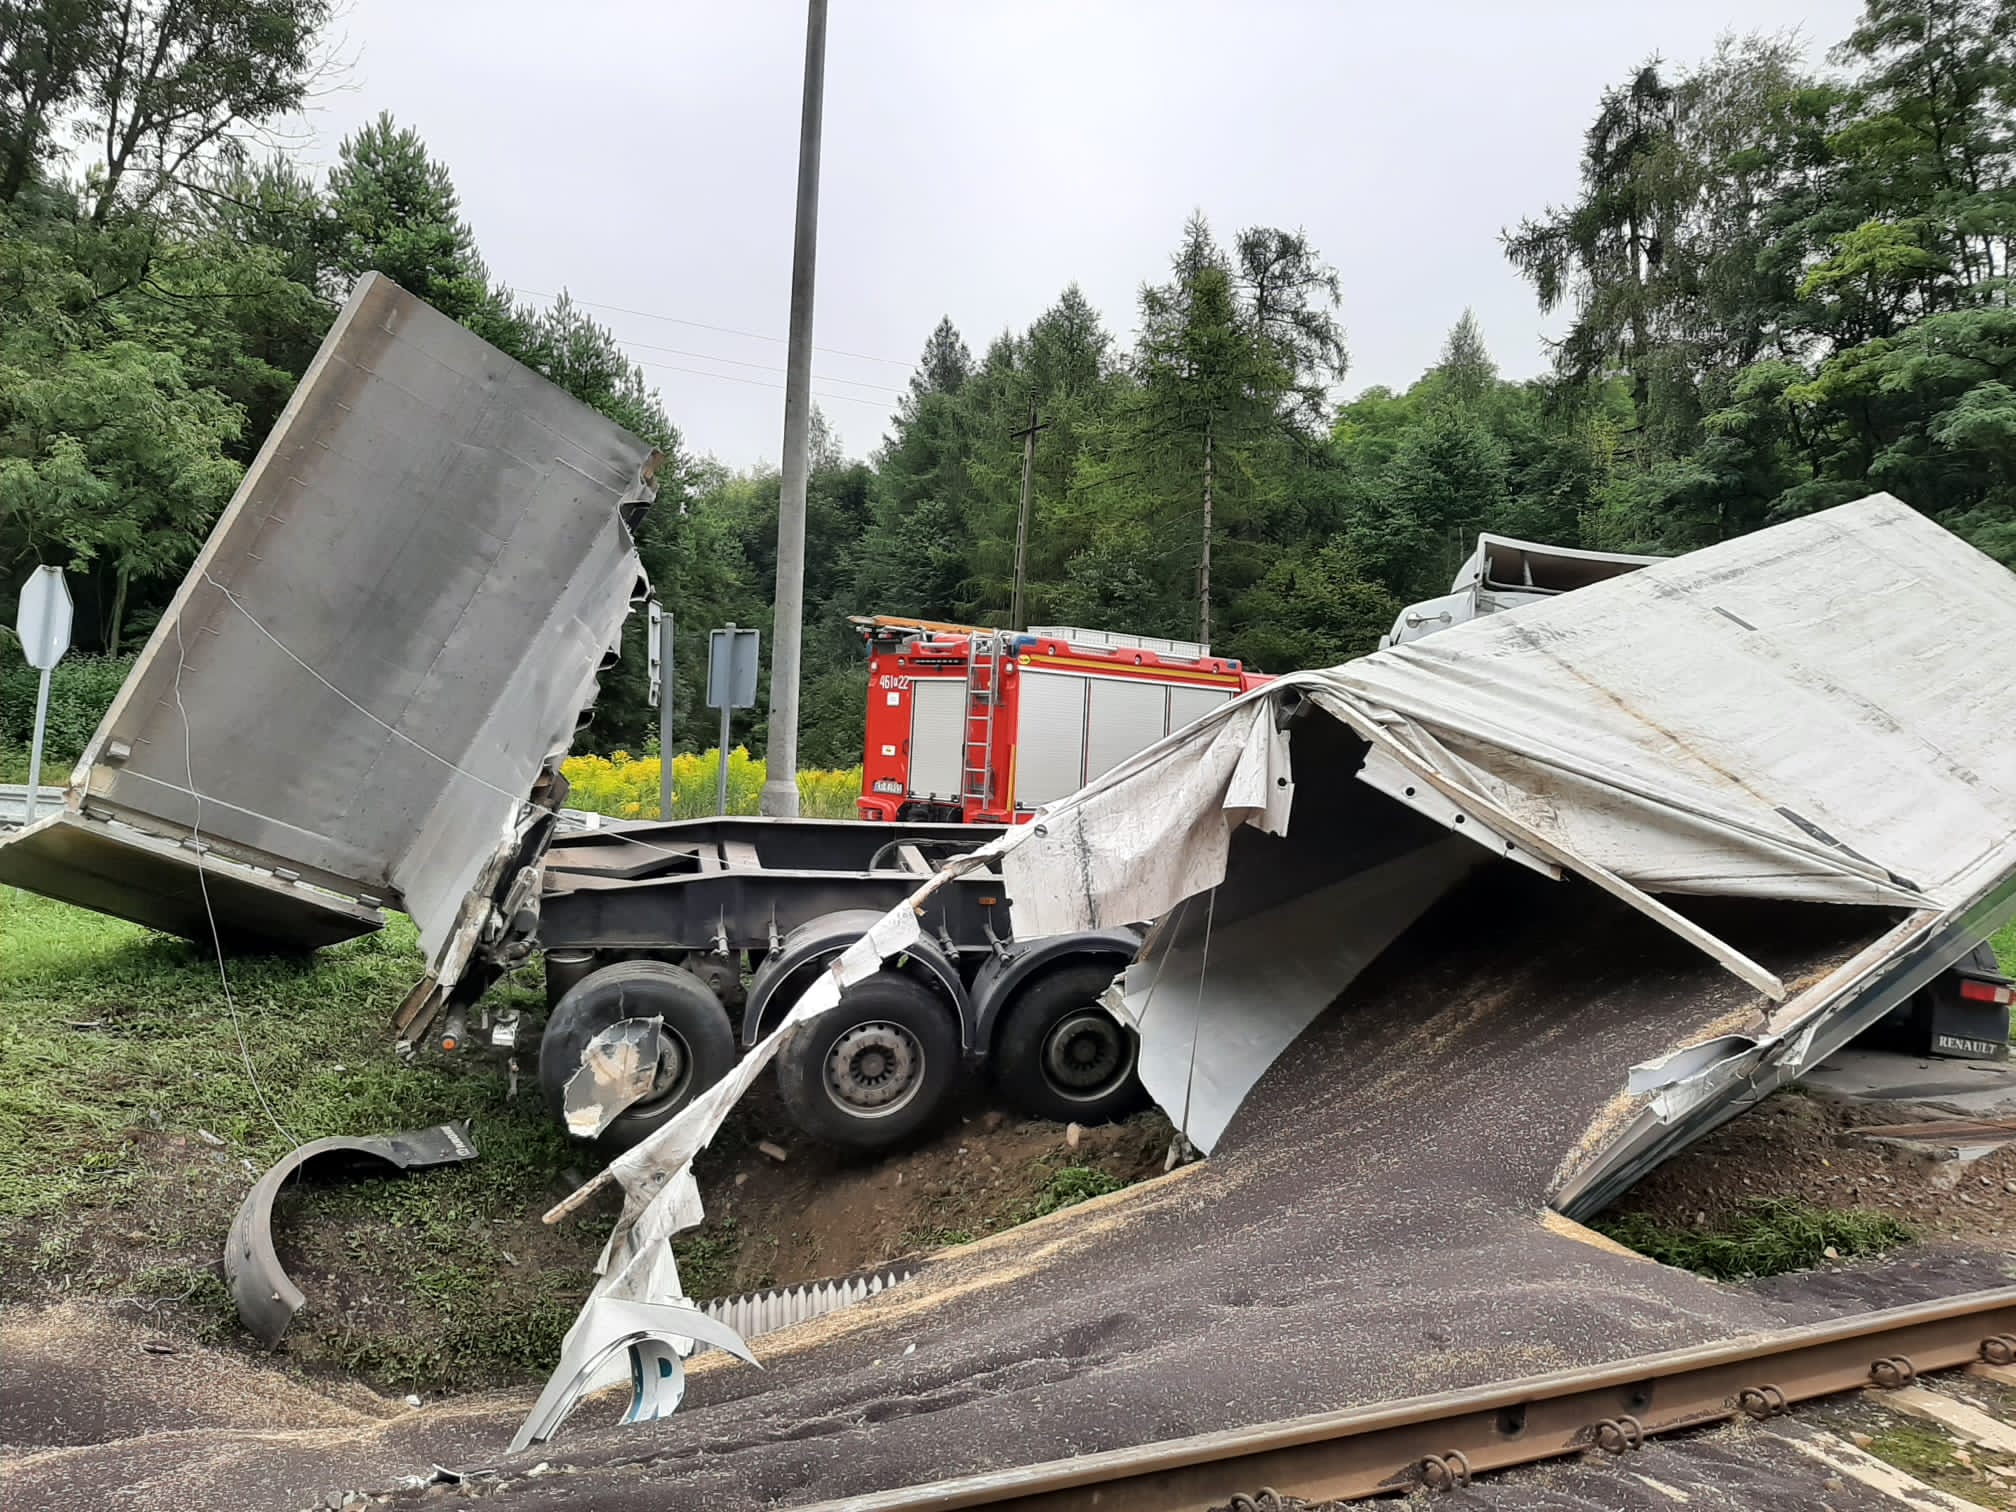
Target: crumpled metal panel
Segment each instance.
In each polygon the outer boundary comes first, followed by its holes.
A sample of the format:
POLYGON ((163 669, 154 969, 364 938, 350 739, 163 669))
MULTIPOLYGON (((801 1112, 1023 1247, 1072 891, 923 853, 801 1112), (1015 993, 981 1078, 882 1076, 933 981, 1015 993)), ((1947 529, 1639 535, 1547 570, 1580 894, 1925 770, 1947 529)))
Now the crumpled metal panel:
POLYGON ((274 1246, 270 1227, 274 1203, 286 1182, 306 1166, 371 1168, 369 1162, 381 1162, 402 1171, 467 1162, 478 1157, 467 1121, 379 1136, 323 1138, 297 1146, 261 1176, 242 1202, 227 1237, 223 1259, 224 1274, 243 1325, 268 1346, 275 1346, 306 1299, 284 1270, 274 1246))
MULTIPOLYGON (((339 895, 409 911, 443 985, 460 973, 531 814, 528 797, 546 765, 565 751, 643 579, 629 523, 654 494, 660 453, 388 281, 368 274, 353 293, 86 751, 70 801, 85 817, 117 819, 175 842, 200 835, 213 864, 277 870, 339 895)), ((33 857, 10 853, 0 844, 0 878, 96 907, 33 857)), ((147 905, 145 889, 130 889, 118 912, 165 929, 190 932, 185 909, 147 905)), ((221 929, 245 925, 212 889, 221 929)))
POLYGON ((378 910, 241 864, 219 864, 187 845, 153 836, 120 824, 88 820, 64 809, 0 847, 0 878, 101 912, 207 942, 210 916, 216 916, 226 949, 317 948, 371 932, 383 924, 378 910))

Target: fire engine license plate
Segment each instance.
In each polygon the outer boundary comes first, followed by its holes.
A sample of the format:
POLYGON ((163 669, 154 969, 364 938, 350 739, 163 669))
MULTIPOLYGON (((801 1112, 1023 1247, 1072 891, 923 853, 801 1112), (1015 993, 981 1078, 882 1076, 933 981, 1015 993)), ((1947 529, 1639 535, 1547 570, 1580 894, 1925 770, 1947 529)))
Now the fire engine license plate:
POLYGON ((873 784, 873 790, 878 793, 895 795, 902 792, 902 784, 898 779, 876 779, 873 784))

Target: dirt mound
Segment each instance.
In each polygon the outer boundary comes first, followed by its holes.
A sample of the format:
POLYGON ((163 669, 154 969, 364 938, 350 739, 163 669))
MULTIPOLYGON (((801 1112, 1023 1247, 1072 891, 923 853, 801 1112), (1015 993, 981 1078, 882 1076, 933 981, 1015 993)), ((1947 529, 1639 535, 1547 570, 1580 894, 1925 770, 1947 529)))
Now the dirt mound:
POLYGON ((724 1295, 854 1273, 900 1257, 933 1251, 993 1234, 1080 1198, 1134 1183, 1162 1170, 1173 1131, 1159 1112, 1146 1112, 1118 1125, 1086 1127, 1070 1138, 1064 1125, 1023 1119, 998 1108, 976 1110, 917 1146, 881 1157, 849 1156, 787 1130, 770 1081, 754 1090, 695 1171, 707 1206, 707 1224, 679 1240, 683 1281, 696 1297, 724 1295), (765 1142, 786 1155, 781 1162, 760 1148, 765 1142))
POLYGON ((1643 1215, 1668 1228, 1721 1229, 1748 1204, 1764 1198, 1793 1199, 1822 1209, 1863 1208, 1894 1215, 1925 1239, 1979 1241, 2006 1252, 2016 1244, 2016 1142, 1973 1162, 1942 1159, 1858 1134, 1860 1129, 1925 1121, 1925 1110, 1910 1105, 1846 1100, 1792 1088, 1769 1099, 1715 1131, 1647 1176, 1605 1216, 1643 1215))

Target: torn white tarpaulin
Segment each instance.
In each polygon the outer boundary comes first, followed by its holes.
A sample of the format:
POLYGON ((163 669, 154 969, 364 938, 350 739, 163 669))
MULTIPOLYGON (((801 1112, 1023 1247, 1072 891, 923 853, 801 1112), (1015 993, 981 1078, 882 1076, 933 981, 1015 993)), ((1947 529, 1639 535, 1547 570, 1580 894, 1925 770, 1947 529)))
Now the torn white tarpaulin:
MULTIPOLYGON (((582 1394, 598 1385, 594 1369, 611 1356, 600 1342, 621 1333, 636 1317, 630 1310, 635 1304, 658 1304, 678 1296, 677 1273, 670 1246, 672 1236, 701 1222, 705 1213, 690 1169, 693 1160, 712 1140, 731 1109, 797 1026, 837 1003, 845 987, 875 973, 886 955, 898 953, 921 938, 916 908, 907 903, 891 911, 815 978, 785 1018, 746 1054, 728 1076, 700 1095, 662 1128, 612 1162, 606 1170, 546 1215, 554 1222, 612 1178, 624 1189, 624 1207, 596 1266, 601 1275, 563 1345, 563 1359, 513 1444, 516 1448, 549 1435, 582 1394), (552 1424, 541 1434, 538 1424, 547 1418, 552 1424)), ((631 1349, 632 1383, 654 1379, 650 1372, 663 1367, 665 1352, 631 1349)), ((756 1363, 734 1330, 709 1322, 736 1340, 729 1352, 756 1363)), ((720 1344, 717 1334, 684 1328, 684 1336, 720 1344)), ((632 1412, 641 1411, 642 1393, 633 1396, 632 1412)))
POLYGON ((1246 822, 1276 835, 1285 829, 1293 794, 1285 739, 1275 727, 1273 701, 1248 695, 1144 751, 1038 817, 1025 831, 1011 831, 1002 845, 1003 870, 1018 939, 1143 922, 1158 917, 1183 898, 1201 893, 1223 876, 1231 833, 1246 822), (1153 806, 1141 803, 1142 773, 1152 773, 1159 792, 1153 806))

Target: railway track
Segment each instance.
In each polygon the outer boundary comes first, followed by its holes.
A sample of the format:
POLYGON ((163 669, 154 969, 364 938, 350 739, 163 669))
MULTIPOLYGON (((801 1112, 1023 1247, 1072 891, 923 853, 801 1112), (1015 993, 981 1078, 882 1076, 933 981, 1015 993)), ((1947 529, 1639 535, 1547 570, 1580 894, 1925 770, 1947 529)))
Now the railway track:
POLYGON ((1484 1473, 1595 1449, 1625 1456, 1654 1436, 1740 1418, 1774 1418, 1805 1401, 1864 1388, 1907 1389, 1922 1376, 1978 1363, 2005 1368, 2016 1361, 2016 1288, 2007 1288, 1606 1364, 1340 1412, 1315 1415, 820 1503, 804 1512, 950 1512, 964 1508, 1063 1509, 1095 1505, 1105 1512, 1158 1512, 1255 1504, 1266 1487, 1277 1504, 1352 1500, 1422 1488, 1453 1489, 1484 1473))

